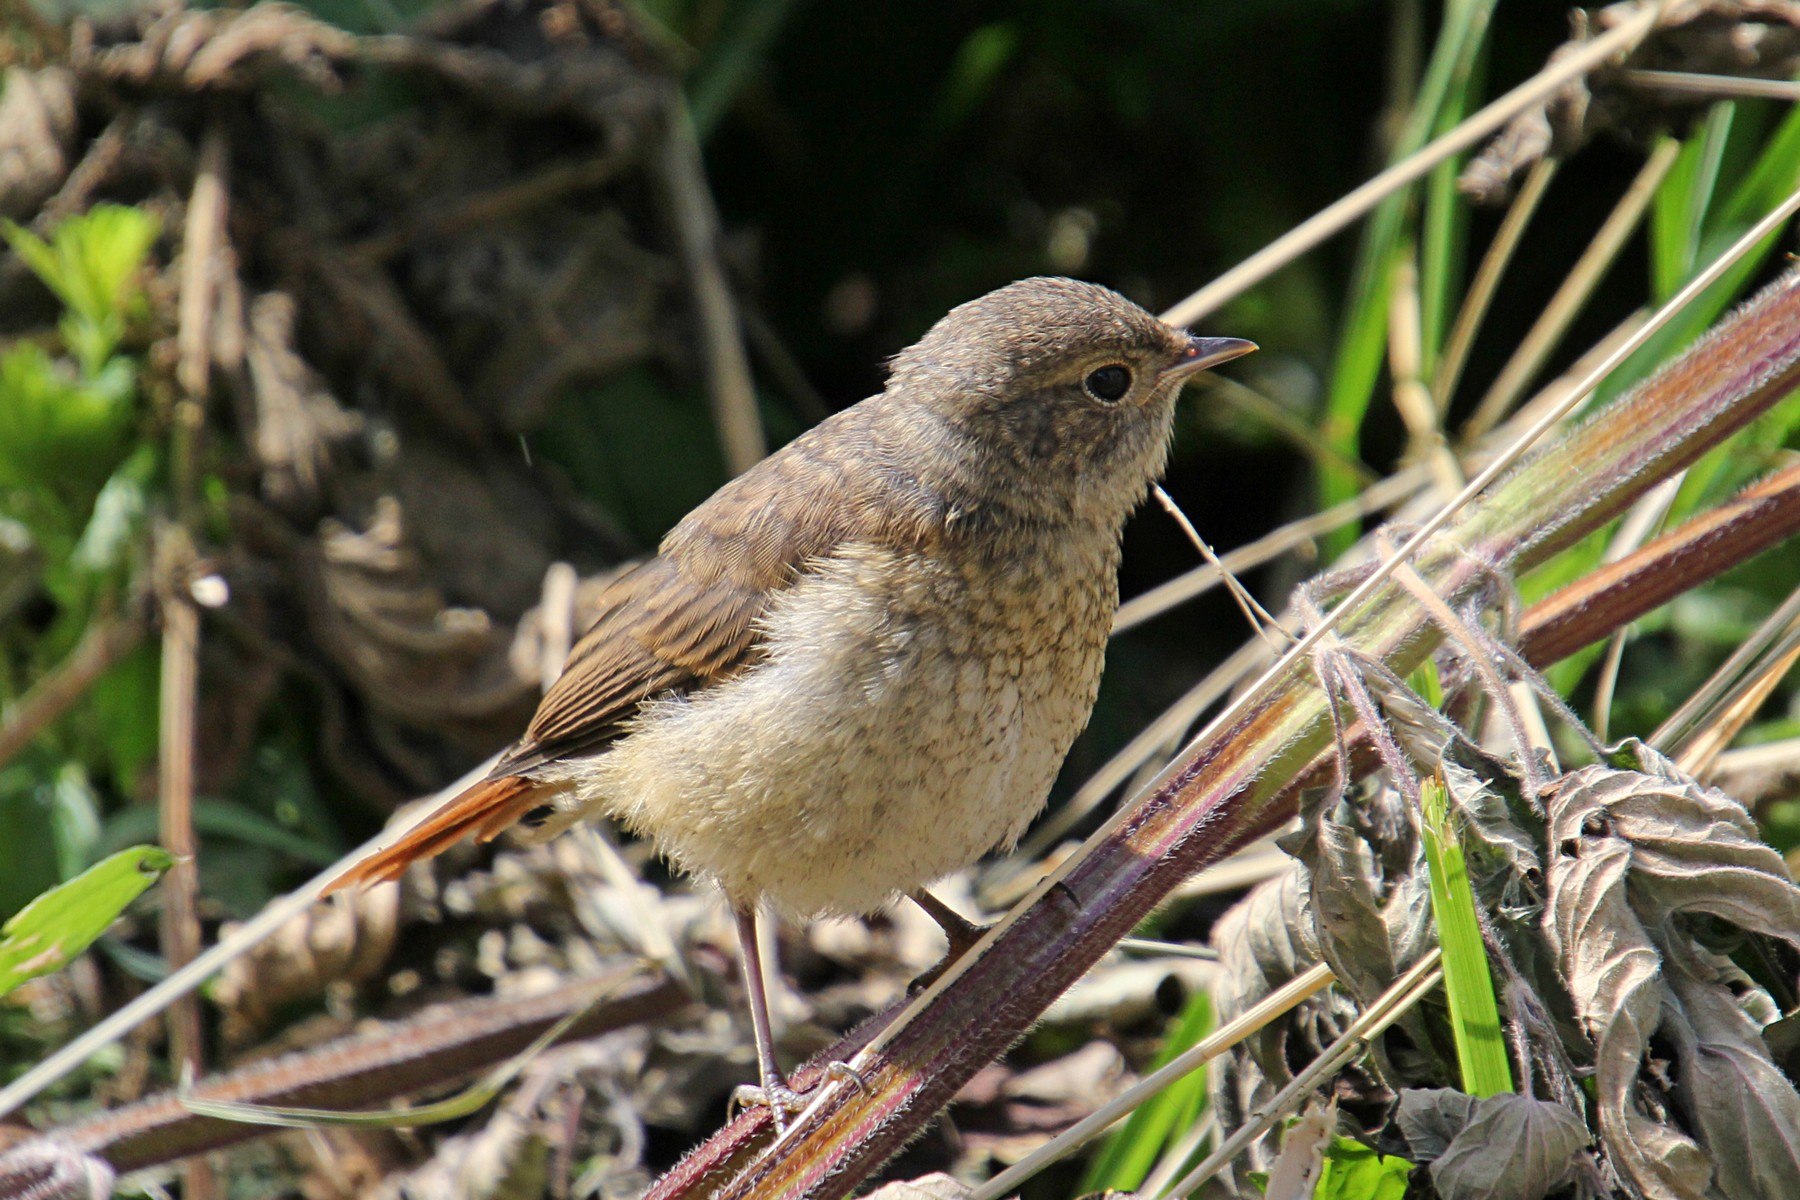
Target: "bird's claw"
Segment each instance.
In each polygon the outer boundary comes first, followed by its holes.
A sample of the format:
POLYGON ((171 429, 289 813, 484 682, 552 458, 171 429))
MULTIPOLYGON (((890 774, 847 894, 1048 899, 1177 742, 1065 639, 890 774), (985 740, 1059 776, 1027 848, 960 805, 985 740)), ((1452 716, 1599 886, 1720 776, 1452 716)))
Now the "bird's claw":
POLYGON ((828 1079, 848 1082, 854 1085, 861 1094, 866 1096, 871 1094, 871 1088, 862 1075, 847 1062, 835 1060, 825 1065, 822 1073, 828 1079))
MULTIPOLYGON (((811 1088, 805 1093, 797 1092, 776 1076, 770 1076, 760 1085, 742 1085, 733 1090, 730 1102, 733 1110, 760 1107, 768 1107, 778 1132, 785 1131, 788 1116, 801 1112, 805 1108, 811 1094, 811 1088)), ((865 1096, 871 1090, 861 1074, 846 1062, 832 1061, 822 1068, 821 1074, 824 1079, 850 1082, 865 1096)))

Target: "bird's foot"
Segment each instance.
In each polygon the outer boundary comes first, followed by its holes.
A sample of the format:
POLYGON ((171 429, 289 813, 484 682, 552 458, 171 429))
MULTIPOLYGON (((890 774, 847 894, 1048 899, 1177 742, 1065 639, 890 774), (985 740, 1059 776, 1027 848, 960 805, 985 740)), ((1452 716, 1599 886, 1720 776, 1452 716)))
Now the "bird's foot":
MULTIPOLYGON (((742 1085, 732 1091, 731 1102, 732 1108, 768 1107, 778 1132, 785 1131, 788 1117, 802 1111, 810 1099, 812 1088, 803 1093, 796 1091, 774 1074, 764 1078, 762 1085, 742 1085)), ((822 1079, 848 1081, 864 1094, 869 1092, 868 1084, 854 1068, 842 1061, 834 1061, 825 1065, 821 1072, 822 1079)))
POLYGON ((778 1133, 785 1131, 788 1117, 803 1110, 806 1102, 803 1095, 795 1091, 777 1077, 770 1077, 761 1085, 741 1085, 732 1092, 730 1100, 731 1111, 756 1107, 768 1107, 778 1133))

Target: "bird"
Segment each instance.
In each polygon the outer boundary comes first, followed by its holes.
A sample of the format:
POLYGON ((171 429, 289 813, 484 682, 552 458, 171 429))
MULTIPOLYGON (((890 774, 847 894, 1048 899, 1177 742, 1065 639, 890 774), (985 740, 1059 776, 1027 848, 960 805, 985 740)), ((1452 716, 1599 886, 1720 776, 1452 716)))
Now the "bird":
POLYGON ((756 933, 766 909, 792 919, 871 913, 908 896, 957 936, 970 928, 925 888, 1016 840, 1043 806, 1069 748, 1092 714, 1118 595, 1122 527, 1167 465, 1177 394, 1196 374, 1256 350, 1254 342, 1178 330, 1112 289, 1074 279, 1036 276, 959 304, 892 360, 884 390, 831 416, 720 488, 665 535, 656 554, 614 579, 525 732, 488 775, 338 877, 331 889, 390 880, 470 834, 485 842, 524 820, 545 837, 583 820, 608 819, 649 840, 679 871, 716 883, 733 912, 761 1082, 749 1098, 770 1104, 777 1124, 800 1104, 777 1067, 756 933))

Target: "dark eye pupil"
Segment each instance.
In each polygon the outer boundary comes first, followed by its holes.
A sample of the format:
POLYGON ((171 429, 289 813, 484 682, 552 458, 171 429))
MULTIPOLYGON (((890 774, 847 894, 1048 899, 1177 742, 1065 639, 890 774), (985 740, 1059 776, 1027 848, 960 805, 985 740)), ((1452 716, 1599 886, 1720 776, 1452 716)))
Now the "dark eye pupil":
POLYGON ((1098 369, 1089 374, 1085 381, 1085 388, 1095 397, 1103 401, 1116 401, 1123 397, 1129 389, 1131 381, 1130 371, 1121 366, 1107 366, 1098 369))

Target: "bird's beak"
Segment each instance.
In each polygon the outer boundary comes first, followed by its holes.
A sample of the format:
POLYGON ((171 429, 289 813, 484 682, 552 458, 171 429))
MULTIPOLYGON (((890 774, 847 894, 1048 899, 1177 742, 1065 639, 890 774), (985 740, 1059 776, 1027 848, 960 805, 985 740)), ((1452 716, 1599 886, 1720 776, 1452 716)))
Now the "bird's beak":
POLYGON ((1243 339, 1224 337, 1202 337, 1189 335, 1186 349, 1179 359, 1161 373, 1161 380, 1184 380, 1200 372, 1256 351, 1259 347, 1253 342, 1243 339))

